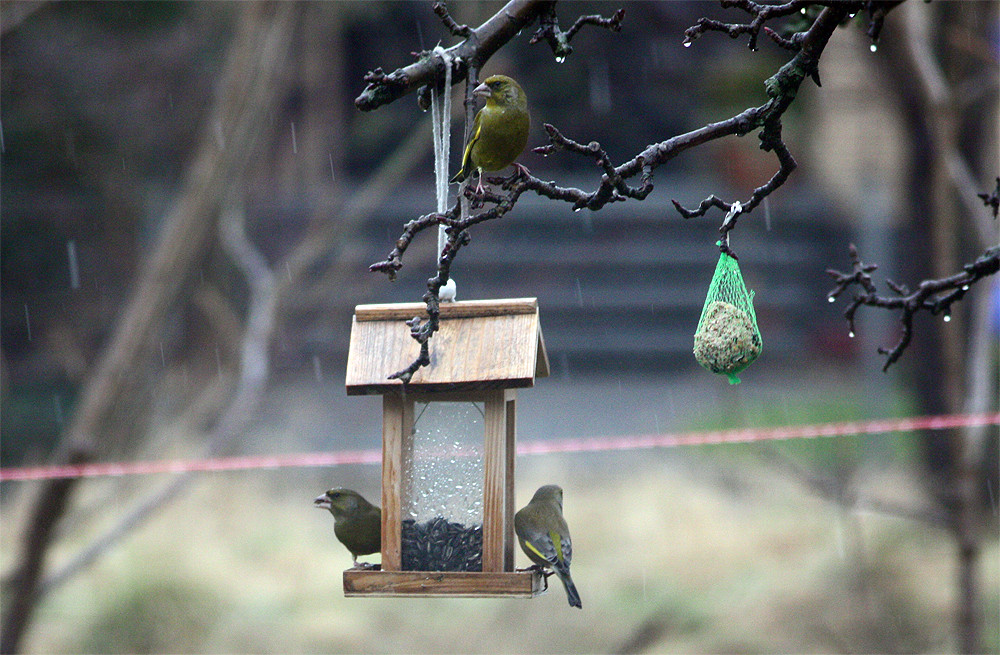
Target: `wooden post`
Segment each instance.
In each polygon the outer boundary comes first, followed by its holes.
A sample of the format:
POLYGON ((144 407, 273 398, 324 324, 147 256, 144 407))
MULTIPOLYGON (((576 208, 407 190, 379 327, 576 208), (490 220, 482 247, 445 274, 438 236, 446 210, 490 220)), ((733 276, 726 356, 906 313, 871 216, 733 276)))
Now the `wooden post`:
POLYGON ((401 571, 401 504, 402 474, 404 451, 412 447, 413 419, 413 401, 398 393, 388 393, 383 396, 383 447, 382 470, 382 501, 381 566, 383 571, 401 571))
POLYGON ((515 544, 514 529, 515 499, 515 483, 516 435, 516 390, 508 389, 505 393, 505 411, 506 417, 505 426, 506 430, 505 435, 506 478, 504 520, 505 524, 504 557, 504 571, 510 572, 514 570, 515 544))
POLYGON ((484 499, 482 572, 502 572, 504 568, 504 549, 506 538, 506 486, 505 474, 507 470, 506 461, 506 415, 503 390, 494 390, 485 394, 485 400, 484 499))

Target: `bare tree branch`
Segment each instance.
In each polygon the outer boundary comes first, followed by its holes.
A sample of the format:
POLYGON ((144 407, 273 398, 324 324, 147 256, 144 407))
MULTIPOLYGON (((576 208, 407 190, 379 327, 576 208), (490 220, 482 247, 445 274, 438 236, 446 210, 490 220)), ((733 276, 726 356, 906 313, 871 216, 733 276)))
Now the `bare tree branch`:
MULTIPOLYGON (((249 285, 251 296, 240 351, 240 374, 233 397, 208 437, 205 452, 206 456, 217 456, 243 434, 262 396, 269 374, 269 346, 272 338, 276 307, 275 278, 261 254, 246 235, 243 210, 229 207, 223 210, 219 220, 220 244, 244 275, 249 285)), ((138 503, 114 525, 41 583, 39 597, 56 588, 92 563, 107 550, 150 518, 187 487, 194 478, 194 473, 189 471, 177 475, 165 486, 138 503)))
MULTIPOLYGON (((839 3, 832 7, 825 7, 800 40, 801 46, 789 62, 764 83, 770 100, 763 105, 748 109, 724 121, 711 124, 647 147, 634 158, 616 167, 597 141, 584 145, 564 136, 554 125, 544 125, 550 143, 534 150, 541 155, 563 150, 593 159, 602 172, 600 185, 592 192, 565 187, 534 177, 520 166, 510 178, 490 178, 491 182, 501 184, 502 193, 487 192, 475 197, 467 186, 462 189, 477 209, 493 205, 470 218, 459 218, 459 202, 445 213, 428 214, 408 223, 388 258, 371 266, 371 270, 384 272, 392 278, 402 266, 403 255, 415 236, 425 229, 439 225, 447 225, 450 237, 441 258, 437 275, 428 282, 428 293, 424 294, 429 320, 410 320, 411 336, 421 344, 420 354, 408 367, 389 376, 408 382, 416 370, 430 362, 427 343, 437 326, 437 290, 447 281, 450 264, 459 249, 469 238, 462 233, 474 224, 500 218, 511 210, 522 193, 530 190, 541 196, 573 204, 574 212, 583 209, 598 210, 612 202, 645 199, 653 189, 653 170, 686 150, 726 136, 742 136, 758 128, 762 150, 774 152, 779 162, 778 171, 764 184, 756 189, 742 206, 742 214, 751 211, 766 197, 785 182, 797 164, 781 138, 781 117, 794 100, 801 84, 808 77, 816 78, 819 60, 831 35, 850 10, 859 11, 862 3, 839 3), (639 175, 639 185, 631 186, 625 181, 639 175)), ((674 202, 684 217, 702 216, 713 206, 730 213, 735 203, 724 202, 713 195, 691 211, 674 202)), ((776 14, 769 14, 765 7, 745 2, 739 4, 761 11, 765 17, 792 13, 802 2, 787 7, 776 14)), ((733 218, 722 225, 723 248, 740 212, 732 212, 733 218)))
POLYGON ((558 18, 555 11, 555 2, 551 2, 539 17, 539 28, 532 37, 529 43, 534 44, 544 40, 549 44, 557 61, 561 62, 573 52, 573 48, 569 43, 578 31, 585 25, 591 25, 617 32, 621 30, 621 24, 625 14, 624 8, 618 9, 611 17, 607 18, 597 15, 580 16, 568 30, 562 31, 559 27, 558 18))
MULTIPOLYGON (((457 84, 466 79, 470 67, 479 70, 495 52, 541 16, 553 12, 554 0, 511 0, 499 11, 476 29, 458 25, 448 13, 443 2, 437 2, 434 10, 449 31, 466 39, 445 50, 452 67, 452 84, 457 84)), ((355 100, 356 107, 363 111, 370 111, 399 99, 428 85, 440 83, 444 76, 440 70, 442 59, 427 52, 419 54, 418 61, 387 74, 383 69, 377 68, 363 76, 367 86, 355 100)), ((584 24, 595 24, 613 29, 621 20, 609 19, 591 20, 572 26, 578 30, 584 24)), ((556 57, 567 55, 558 51, 556 57)), ((564 35, 566 42, 572 37, 564 35)))
MULTIPOLYGON (((38 496, 32 514, 32 522, 24 534, 21 562, 9 581, 12 589, 4 594, 7 598, 5 612, 0 630, 0 653, 7 654, 17 652, 19 644, 27 628, 40 596, 38 585, 43 571, 45 555, 53 538, 55 528, 65 511, 78 480, 73 477, 49 481, 38 496)), ((91 459, 89 452, 77 450, 70 452, 66 460, 68 464, 81 464, 91 459)))
POLYGON ((860 287, 861 291, 856 293, 844 313, 853 335, 855 329, 854 316, 860 306, 869 306, 900 311, 901 336, 891 349, 879 347, 879 353, 886 356, 883 371, 897 361, 911 341, 913 334, 913 317, 921 311, 927 311, 933 315, 944 314, 946 320, 950 320, 950 312, 952 304, 962 299, 974 283, 1000 271, 1000 246, 991 248, 973 262, 965 265, 962 272, 944 278, 924 280, 913 293, 905 286, 887 279, 886 283, 897 295, 893 297, 879 295, 869 273, 877 269, 877 265, 862 263, 855 246, 851 244, 852 273, 844 273, 831 268, 826 271, 834 280, 837 286, 826 295, 831 302, 850 287, 860 287))
POLYGON ((994 218, 997 219, 1000 208, 1000 177, 997 177, 995 187, 993 191, 988 193, 977 193, 976 195, 982 200, 984 205, 990 209, 994 218))
MULTIPOLYGON (((110 446, 100 441, 112 409, 129 391, 128 372, 143 361, 150 334, 163 323, 163 315, 175 300, 187 276, 209 247, 219 200, 236 180, 242 179, 248 160, 245 153, 252 150, 275 105, 273 80, 288 58, 287 43, 294 25, 295 5, 252 4, 241 14, 208 126, 185 179, 183 189, 164 220, 162 233, 139 275, 135 290, 108 344, 82 392, 80 402, 57 450, 56 459, 63 461, 110 446), (220 150, 214 129, 221 125, 226 146, 220 150)), ((36 587, 37 576, 19 576, 13 595, 31 600, 27 607, 9 606, 4 613, 3 652, 15 652, 39 597, 36 587)), ((37 503, 30 524, 56 523, 66 509, 75 484, 53 481, 42 488, 39 498, 59 496, 65 499, 57 503, 37 503)), ((42 561, 49 544, 48 538, 27 543, 20 562, 42 561)))

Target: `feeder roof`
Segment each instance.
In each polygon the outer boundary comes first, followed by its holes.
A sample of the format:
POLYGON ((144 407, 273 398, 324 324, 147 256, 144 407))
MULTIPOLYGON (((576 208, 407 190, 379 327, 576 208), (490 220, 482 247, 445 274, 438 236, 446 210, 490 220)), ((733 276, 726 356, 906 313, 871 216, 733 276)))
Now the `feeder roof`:
MULTIPOLYGON (((514 299, 461 301, 440 304, 440 327, 430 340, 430 364, 414 373, 407 388, 419 391, 460 391, 533 386, 535 377, 546 377, 550 372, 540 325, 537 298, 514 299)), ((379 394, 401 390, 402 383, 387 376, 408 366, 419 354, 419 345, 411 336, 405 321, 418 316, 426 320, 426 306, 422 303, 360 305, 355 308, 347 365, 346 386, 348 395, 379 394)))

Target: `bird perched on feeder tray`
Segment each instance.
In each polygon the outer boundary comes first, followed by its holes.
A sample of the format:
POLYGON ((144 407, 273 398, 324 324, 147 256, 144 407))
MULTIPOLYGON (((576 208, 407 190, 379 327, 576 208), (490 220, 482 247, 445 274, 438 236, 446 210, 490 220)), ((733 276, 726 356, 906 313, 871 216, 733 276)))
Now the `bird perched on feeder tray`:
POLYGON ((335 519, 334 532, 339 541, 350 551, 356 568, 360 566, 357 560, 359 556, 372 554, 381 551, 381 510, 367 501, 358 493, 352 490, 341 488, 333 488, 314 499, 314 506, 323 509, 328 509, 335 519))
MULTIPOLYGON (((478 170, 479 180, 476 193, 482 193, 482 171, 497 171, 513 163, 523 150, 527 142, 530 125, 530 120, 525 93, 516 81, 504 75, 492 75, 473 90, 473 96, 486 97, 486 104, 476 115, 464 153, 461 169, 450 182, 463 182, 474 170, 478 170)), ((523 166, 515 164, 521 171, 525 170, 523 166)))
POLYGON ((570 606, 582 608, 581 600, 569 571, 572 554, 571 540, 567 524, 562 513, 563 490, 558 485, 545 485, 538 489, 529 503, 515 514, 514 521, 515 531, 522 549, 531 560, 542 568, 551 568, 564 584, 570 606))

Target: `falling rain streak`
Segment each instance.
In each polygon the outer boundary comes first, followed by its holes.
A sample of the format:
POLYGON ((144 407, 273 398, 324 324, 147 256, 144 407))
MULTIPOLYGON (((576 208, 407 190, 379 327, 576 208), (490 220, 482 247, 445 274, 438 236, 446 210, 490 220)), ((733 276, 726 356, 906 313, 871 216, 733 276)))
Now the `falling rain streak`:
POLYGON ((294 120, 291 124, 291 134, 292 140, 293 154, 297 154, 297 147, 296 130, 295 123, 294 120))
POLYGON ((60 428, 63 424, 63 412, 61 396, 59 394, 55 394, 53 398, 53 405, 56 423, 60 428))
POLYGON ((313 366, 315 378, 317 383, 323 383, 323 373, 322 368, 321 361, 318 355, 313 355, 313 366))
POLYGON ((70 287, 75 290, 79 289, 80 281, 78 261, 75 240, 67 240, 67 251, 70 280, 70 287))
POLYGON ((30 315, 29 308, 27 304, 24 305, 26 326, 27 339, 29 342, 32 341, 31 326, 30 319, 30 315))

